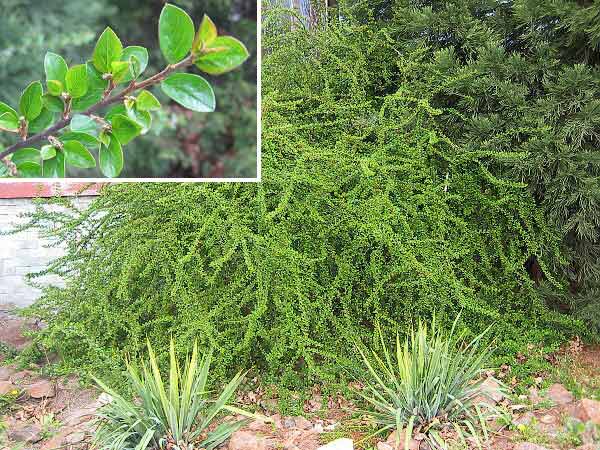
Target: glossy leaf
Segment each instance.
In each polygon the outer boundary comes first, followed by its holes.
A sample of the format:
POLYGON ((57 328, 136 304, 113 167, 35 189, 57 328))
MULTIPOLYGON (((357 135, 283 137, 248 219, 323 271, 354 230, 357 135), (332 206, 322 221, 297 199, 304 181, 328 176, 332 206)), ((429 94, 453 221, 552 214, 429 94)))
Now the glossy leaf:
POLYGON ((98 135, 98 127, 96 122, 88 116, 80 114, 73 115, 70 125, 71 131, 77 132, 81 132, 94 135, 98 135))
POLYGON ((74 111, 83 111, 101 100, 104 92, 108 85, 108 80, 102 79, 102 74, 94 66, 91 62, 86 63, 87 72, 88 88, 87 92, 83 97, 73 100, 72 107, 74 111))
POLYGON ((93 53, 93 63, 96 69, 102 73, 110 73, 112 63, 121 59, 123 48, 120 40, 113 30, 109 27, 107 27, 98 40, 93 53))
POLYGON ((159 42, 160 48, 165 58, 170 64, 174 64, 183 60, 190 51, 194 40, 195 30, 193 21, 185 11, 178 7, 170 4, 166 4, 161 13, 159 20, 159 42))
POLYGON ((108 145, 101 145, 99 155, 99 163, 101 172, 107 177, 111 178, 116 177, 120 174, 123 168, 123 154, 121 145, 118 140, 118 139, 112 136, 108 145))
POLYGON ((111 65, 111 71, 113 78, 113 83, 117 84, 121 83, 130 73, 130 62, 126 61, 114 61, 111 65))
POLYGON ((50 94, 54 96, 60 96, 64 90, 63 83, 57 80, 48 80, 47 83, 47 89, 50 94))
POLYGON ((29 162, 40 163, 41 159, 40 151, 37 149, 27 147, 29 148, 23 148, 18 150, 12 154, 11 158, 11 162, 18 166, 24 162, 29 162))
POLYGON ((28 129, 30 133, 37 133, 46 129, 51 126, 54 121, 54 113, 47 109, 48 108, 43 108, 39 116, 30 122, 28 129))
POLYGON ((217 38, 218 32, 216 26, 212 20, 205 14, 200 25, 196 39, 194 45, 194 50, 196 50, 209 45, 217 38))
POLYGON ((215 108, 215 96, 212 88, 208 82, 203 78, 197 75, 184 73, 178 73, 170 76, 161 83, 161 87, 164 93, 179 104, 194 111, 203 112, 212 112, 215 108))
POLYGON ((243 43, 233 37, 227 36, 222 36, 216 38, 205 50, 207 53, 199 57, 195 63, 199 69, 209 74, 216 75, 228 72, 238 67, 248 59, 249 54, 243 43))
POLYGON ((38 178, 42 176, 42 167, 40 163, 33 162, 31 161, 27 161, 17 165, 17 171, 19 176, 27 178, 38 178))
POLYGON ((8 105, 2 102, 0 102, 0 114, 7 112, 9 112, 13 114, 18 120, 18 115, 17 111, 8 105))
POLYGON ((42 97, 43 91, 42 84, 38 81, 30 83, 21 96, 19 106, 21 114, 29 121, 34 119, 41 113, 43 105, 42 97))
POLYGON ((41 147, 40 153, 42 160, 46 160, 54 158, 56 155, 56 149, 54 146, 50 145, 45 145, 41 147))
POLYGON ((145 70, 148 64, 148 51, 144 47, 138 46, 127 46, 123 51, 121 59, 123 61, 128 61, 132 63, 130 66, 130 73, 121 81, 127 82, 132 80, 140 76, 145 70), (135 58, 139 64, 133 64, 132 58, 135 58))
POLYGON ((42 176, 46 178, 65 178, 65 160, 63 152, 57 152, 55 157, 47 160, 43 161, 42 166, 42 176))
POLYGON ((18 130, 19 124, 18 117, 14 114, 8 111, 0 112, 0 128, 5 130, 16 131, 18 130))
POLYGON ((108 146, 111 138, 109 133, 102 131, 99 135, 99 137, 98 138, 101 145, 108 146))
POLYGON ((96 166, 96 162, 93 156, 83 144, 75 140, 63 141, 63 151, 65 155, 66 163, 75 167, 82 168, 92 168, 96 166))
POLYGON ((68 69, 67 63, 65 61, 60 55, 51 52, 47 52, 44 59, 44 66, 46 77, 47 82, 54 80, 60 82, 63 86, 66 81, 66 76, 68 69))
POLYGON ((141 111, 135 107, 127 110, 127 116, 131 119, 138 123, 142 128, 141 134, 145 134, 150 128, 152 123, 152 118, 149 112, 145 111, 141 111))
POLYGON ((121 114, 117 114, 111 119, 112 131, 113 135, 117 138, 122 145, 126 145, 134 138, 140 134, 143 128, 137 123, 128 117, 121 114))
POLYGON ((99 143, 98 138, 90 134, 83 132, 65 132, 60 137, 61 141, 74 140, 78 141, 88 148, 97 148, 99 143))
POLYGON ((73 98, 79 98, 83 96, 87 91, 88 87, 87 74, 87 70, 86 65, 82 64, 83 65, 77 65, 69 69, 66 75, 66 87, 67 91, 71 96, 73 98))
POLYGON ((52 112, 58 112, 62 113, 64 109, 64 104, 62 99, 58 97, 53 96, 49 94, 45 94, 43 97, 43 104, 45 108, 52 112))
POLYGON ((139 94, 136 100, 136 105, 138 110, 143 111, 150 111, 157 110, 161 108, 161 104, 160 103, 153 94, 146 90, 142 90, 139 94))

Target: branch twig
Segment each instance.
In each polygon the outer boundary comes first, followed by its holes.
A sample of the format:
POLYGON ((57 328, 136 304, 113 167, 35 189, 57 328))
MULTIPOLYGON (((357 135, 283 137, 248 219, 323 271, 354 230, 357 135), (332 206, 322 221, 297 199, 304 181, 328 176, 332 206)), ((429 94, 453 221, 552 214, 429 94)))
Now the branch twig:
MULTIPOLYGON (((167 75, 181 68, 189 66, 193 64, 193 55, 191 55, 178 63, 173 65, 169 65, 161 71, 143 81, 139 82, 132 81, 128 86, 117 94, 107 97, 79 114, 90 115, 107 106, 118 102, 122 100, 133 92, 149 87, 160 82, 165 79, 167 75)), ((10 146, 0 153, 0 160, 1 160, 13 153, 22 148, 30 147, 32 144, 47 140, 49 136, 53 135, 70 124, 72 117, 66 117, 56 123, 44 131, 29 137, 10 146)))

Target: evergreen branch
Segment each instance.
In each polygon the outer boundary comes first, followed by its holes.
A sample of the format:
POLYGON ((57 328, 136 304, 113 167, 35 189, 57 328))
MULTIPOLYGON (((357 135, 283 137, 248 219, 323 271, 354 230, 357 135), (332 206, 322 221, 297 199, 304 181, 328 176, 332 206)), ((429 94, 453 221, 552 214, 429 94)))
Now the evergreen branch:
MULTIPOLYGON (((134 80, 124 89, 117 94, 108 97, 93 105, 80 114, 89 116, 107 106, 123 100, 129 95, 134 92, 154 85, 164 80, 171 73, 181 68, 189 66, 193 64, 194 55, 191 55, 176 64, 169 65, 161 71, 150 77, 138 83, 134 80)), ((30 147, 32 144, 47 140, 51 136, 69 125, 71 121, 72 117, 67 117, 62 119, 44 131, 18 142, 12 145, 0 153, 0 160, 23 148, 30 147)))

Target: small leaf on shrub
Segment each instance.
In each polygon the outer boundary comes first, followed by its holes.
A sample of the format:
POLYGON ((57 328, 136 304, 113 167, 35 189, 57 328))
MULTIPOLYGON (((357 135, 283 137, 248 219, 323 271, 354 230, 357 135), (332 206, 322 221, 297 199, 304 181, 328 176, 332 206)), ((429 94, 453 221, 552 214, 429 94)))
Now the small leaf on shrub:
POLYGON ((157 110, 161 108, 161 104, 160 103, 153 94, 146 90, 141 91, 136 100, 136 105, 139 111, 148 111, 157 110))
POLYGON ((113 117, 111 121, 113 137, 114 135, 122 145, 127 145, 130 141, 141 133, 142 128, 139 124, 127 117, 121 114, 118 114, 113 117))
POLYGON ((18 150, 12 154, 11 158, 11 162, 18 166, 24 162, 29 162, 40 163, 41 159, 40 151, 34 148, 24 148, 18 150))
POLYGON ((58 97, 53 96, 49 94, 45 94, 43 97, 43 104, 45 108, 52 112, 63 112, 64 108, 64 104, 62 99, 58 97))
POLYGON ((17 118, 18 121, 18 115, 17 111, 8 105, 2 102, 0 102, 0 114, 7 112, 9 112, 17 118))
POLYGON ((249 54, 243 43, 233 37, 227 36, 216 37, 215 41, 206 48, 207 53, 199 57, 195 63, 199 69, 207 73, 215 75, 221 74, 232 70, 238 67, 248 59, 249 54))
POLYGON ((160 48, 165 58, 171 65, 181 61, 188 53, 191 50, 194 39, 195 31, 193 21, 185 11, 178 7, 170 4, 166 4, 161 13, 159 20, 159 42, 160 48))
POLYGON ((217 38, 218 32, 216 26, 212 20, 205 14, 203 18, 196 37, 194 45, 194 50, 198 50, 202 47, 210 45, 217 38))
POLYGON ((59 55, 51 52, 47 52, 44 59, 44 66, 46 77, 47 82, 54 80, 59 82, 63 85, 65 84, 68 68, 67 64, 63 58, 59 55))
POLYGON ((19 175, 26 178, 37 178, 42 176, 42 167, 40 163, 32 162, 33 161, 28 161, 17 165, 17 170, 19 175))
POLYGON ((149 112, 145 111, 141 111, 136 108, 132 108, 127 111, 127 116, 134 121, 139 124, 142 128, 141 134, 145 134, 150 128, 152 123, 152 118, 149 112))
POLYGON ((94 136, 90 134, 82 132, 66 132, 61 135, 60 138, 61 141, 74 140, 81 142, 85 146, 89 148, 95 148, 99 145, 99 140, 94 136))
POLYGON ((40 153, 42 160, 46 160, 54 158, 56 155, 56 149, 54 146, 50 145, 45 145, 41 147, 40 153))
POLYGON ((62 152, 57 152, 55 157, 47 160, 43 161, 42 166, 42 176, 46 178, 64 178, 65 174, 65 161, 64 156, 62 152))
POLYGON ((29 123, 28 129, 30 133, 37 133, 44 130, 49 127, 53 123, 54 119, 54 113, 47 109, 48 108, 43 108, 41 113, 34 120, 29 123))
POLYGON ((101 145, 108 146, 110 142, 110 136, 107 132, 103 131, 100 133, 98 138, 101 145))
POLYGON ((203 78, 197 75, 184 73, 178 73, 170 76, 161 83, 161 87, 164 93, 179 104, 194 111, 203 112, 212 112, 215 108, 215 98, 213 90, 209 83, 203 78))
POLYGON ((108 85, 108 80, 102 79, 102 74, 94 66, 91 62, 86 63, 87 72, 88 88, 87 92, 83 97, 73 100, 72 106, 73 110, 78 111, 84 110, 101 100, 104 92, 108 85))
POLYGON ((145 70, 148 64, 148 51, 144 47, 138 46, 127 46, 123 51, 121 59, 123 61, 128 61, 132 63, 130 67, 130 73, 121 81, 125 82, 130 81, 140 76, 145 70), (132 64, 133 60, 137 60, 137 64, 132 64))
POLYGON ((35 119, 41 112, 43 105, 42 97, 43 91, 42 85, 38 80, 28 85, 21 96, 19 106, 21 114, 29 121, 35 119))
POLYGON ((96 69, 102 73, 110 73, 112 62, 120 60, 123 50, 121 42, 113 30, 109 27, 107 27, 98 40, 93 53, 93 63, 96 69))
POLYGON ((100 146, 99 159, 99 163, 101 171, 105 176, 110 178, 117 177, 123 169, 123 154, 121 145, 116 137, 112 136, 107 147, 104 143, 100 146))
POLYGON ((71 131, 81 132, 94 135, 94 136, 98 134, 97 125, 95 121, 88 116, 80 114, 73 115, 70 125, 71 131))
POLYGON ((18 130, 19 124, 17 116, 10 112, 6 111, 4 112, 0 112, 0 128, 8 130, 14 131, 18 130))
POLYGON ((111 65, 111 72, 113 76, 113 83, 117 84, 121 83, 130 73, 130 62, 126 61, 114 61, 111 65))
POLYGON ((71 96, 73 98, 78 98, 83 96, 87 91, 88 87, 87 74, 87 70, 86 65, 82 64, 83 65, 77 65, 69 69, 66 75, 66 85, 67 91, 71 96))
POLYGON ((64 90, 62 82, 61 82, 57 80, 48 80, 47 83, 47 89, 50 94, 54 96, 60 96, 61 94, 64 90))
POLYGON ((96 166, 96 162, 92 154, 86 149, 82 143, 74 140, 64 141, 63 145, 63 149, 65 156, 66 163, 75 167, 82 168, 91 168, 96 166))

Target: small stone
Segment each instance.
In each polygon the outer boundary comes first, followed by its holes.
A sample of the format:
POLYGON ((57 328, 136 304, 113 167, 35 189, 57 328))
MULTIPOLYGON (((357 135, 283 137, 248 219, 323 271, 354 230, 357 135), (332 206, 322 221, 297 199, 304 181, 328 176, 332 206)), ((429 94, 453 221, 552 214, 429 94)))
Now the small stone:
POLYGON ((68 444, 76 444, 81 442, 84 441, 85 437, 86 436, 84 432, 77 432, 70 434, 64 441, 68 444))
POLYGON ((48 440, 44 442, 40 449, 41 450, 55 450, 63 448, 65 445, 65 436, 71 431, 68 429, 60 432, 56 435, 52 437, 48 440))
POLYGON ((546 424, 550 424, 554 425, 558 423, 558 421, 556 417, 550 414, 548 414, 543 416, 539 419, 541 423, 546 424))
POLYGON ((30 397, 37 399, 55 397, 55 389, 53 383, 47 380, 42 380, 26 387, 26 391, 30 397))
POLYGON ((516 425, 528 425, 533 422, 534 418, 535 420, 535 415, 531 412, 526 412, 513 419, 513 424, 516 425))
POLYGON ((322 433, 324 432, 324 428, 322 424, 320 423, 318 423, 314 425, 313 430, 317 433, 322 433))
POLYGON ((286 417, 283 421, 283 428, 288 428, 286 429, 294 428, 296 427, 296 423, 294 419, 290 417, 286 417))
POLYGON ((104 392, 99 396, 97 401, 100 406, 104 406, 108 404, 112 403, 113 399, 111 395, 107 393, 104 392))
POLYGON ((539 390, 535 387, 533 387, 533 386, 529 388, 529 392, 528 397, 529 401, 534 405, 535 405, 541 402, 541 399, 539 394, 539 390))
POLYGON ((18 388, 13 384, 11 382, 5 381, 0 381, 0 395, 7 395, 15 391, 15 389, 18 393, 18 388))
POLYGON ((590 422, 596 425, 600 425, 600 401, 588 399, 582 399, 579 403, 579 411, 578 417, 584 422, 590 422))
POLYGON ((514 447, 514 450, 550 450, 545 447, 532 443, 525 442, 521 442, 514 447))
POLYGON ((25 370, 14 373, 11 377, 12 382, 16 382, 35 376, 35 372, 33 372, 29 370, 25 370))
POLYGON ((267 445, 268 443, 266 438, 255 434, 251 432, 247 431, 239 430, 234 433, 231 437, 228 446, 228 450, 267 450, 267 445))
POLYGON ((308 430, 312 428, 312 424, 309 420, 302 416, 296 416, 295 419, 296 426, 300 429, 304 430, 308 430))
POLYGON ((20 426, 9 431, 8 436, 9 440, 16 442, 35 443, 39 442, 42 438, 42 433, 41 429, 38 425, 32 424, 24 424, 20 426))
POLYGON ((556 383, 551 385, 547 393, 548 397, 557 405, 565 405, 572 402, 574 400, 574 396, 561 384, 556 383))
POLYGON ((385 442, 381 442, 377 443, 377 450, 394 450, 392 446, 385 442))
MULTIPOLYGON (((397 439, 397 431, 395 431, 390 434, 385 442, 388 445, 394 450, 404 450, 405 446, 405 434, 404 430, 400 431, 399 439, 397 439), (400 443, 397 445, 397 441, 400 443)), ((420 445, 420 441, 415 439, 410 439, 408 446, 408 450, 419 450, 420 445)))
POLYGON ((316 450, 354 450, 353 440, 346 438, 340 438, 342 439, 337 439, 331 442, 326 445, 320 447, 316 450))
POLYGON ((8 367, 0 367, 0 381, 8 381, 13 374, 14 372, 14 370, 8 367))
POLYGON ((486 397, 491 400, 497 403, 504 399, 505 397, 503 390, 501 386, 496 379, 492 377, 488 377, 485 381, 481 383, 480 388, 481 393, 486 397))

